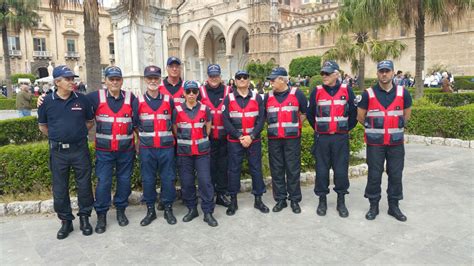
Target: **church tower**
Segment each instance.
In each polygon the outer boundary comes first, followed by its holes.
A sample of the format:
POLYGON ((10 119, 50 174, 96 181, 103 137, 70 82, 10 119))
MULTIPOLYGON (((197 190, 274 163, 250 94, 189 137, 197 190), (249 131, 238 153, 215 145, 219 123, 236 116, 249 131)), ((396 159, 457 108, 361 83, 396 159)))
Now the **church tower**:
POLYGON ((279 21, 278 0, 250 0, 249 3, 250 6, 249 11, 249 27, 250 31, 249 38, 249 44, 250 48, 249 55, 249 60, 256 62, 265 63, 271 60, 275 63, 279 65, 279 48, 278 37, 279 21))

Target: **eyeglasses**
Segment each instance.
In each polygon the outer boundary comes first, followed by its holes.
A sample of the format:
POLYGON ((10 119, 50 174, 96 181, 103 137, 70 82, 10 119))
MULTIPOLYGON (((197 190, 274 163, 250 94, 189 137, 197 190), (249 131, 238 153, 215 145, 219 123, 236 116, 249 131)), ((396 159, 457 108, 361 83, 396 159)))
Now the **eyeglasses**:
POLYGON ((196 95, 199 93, 199 89, 195 88, 186 90, 185 91, 186 94, 190 94, 191 92, 196 95))
POLYGON ((208 77, 212 79, 214 78, 218 78, 221 76, 219 75, 209 75, 208 77))
POLYGON ((329 76, 333 73, 322 72, 321 71, 321 76, 329 76))
POLYGON ((381 69, 377 71, 380 73, 388 73, 392 71, 388 69, 387 69, 381 69))
POLYGON ((242 80, 240 79, 247 80, 248 78, 248 76, 244 75, 242 75, 234 77, 237 79, 235 80, 242 80))

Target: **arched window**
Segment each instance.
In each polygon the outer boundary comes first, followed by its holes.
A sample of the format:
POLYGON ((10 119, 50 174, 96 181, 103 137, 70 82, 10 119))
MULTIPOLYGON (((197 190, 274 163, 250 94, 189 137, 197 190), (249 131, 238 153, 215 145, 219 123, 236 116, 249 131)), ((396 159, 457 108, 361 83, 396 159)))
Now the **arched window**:
POLYGON ((301 35, 299 34, 297 34, 296 39, 296 43, 297 41, 296 45, 298 49, 301 48, 301 35))

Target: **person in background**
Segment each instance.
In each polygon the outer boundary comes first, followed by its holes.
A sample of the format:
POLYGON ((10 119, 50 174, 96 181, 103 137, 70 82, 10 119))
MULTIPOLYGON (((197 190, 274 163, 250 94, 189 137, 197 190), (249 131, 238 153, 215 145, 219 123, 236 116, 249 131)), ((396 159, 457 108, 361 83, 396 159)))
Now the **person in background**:
POLYGON ((20 90, 18 94, 17 92, 16 101, 16 109, 17 107, 19 117, 31 116, 31 106, 33 94, 30 91, 29 87, 25 84, 22 84, 19 86, 20 90))

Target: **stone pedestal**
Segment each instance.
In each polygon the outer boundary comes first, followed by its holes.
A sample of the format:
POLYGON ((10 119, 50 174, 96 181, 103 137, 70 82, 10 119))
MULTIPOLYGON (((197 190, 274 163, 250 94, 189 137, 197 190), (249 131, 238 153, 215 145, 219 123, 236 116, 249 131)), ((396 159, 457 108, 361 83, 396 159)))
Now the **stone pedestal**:
POLYGON ((142 17, 135 22, 129 20, 127 9, 123 6, 118 6, 107 11, 111 14, 114 35, 115 51, 115 65, 122 69, 124 80, 123 88, 131 91, 138 95, 145 91, 145 87, 143 77, 144 68, 149 65, 155 65, 161 68, 164 76, 166 74, 164 68, 168 54, 166 27, 165 20, 168 15, 168 11, 152 3, 148 9, 149 15, 146 20, 142 17))

